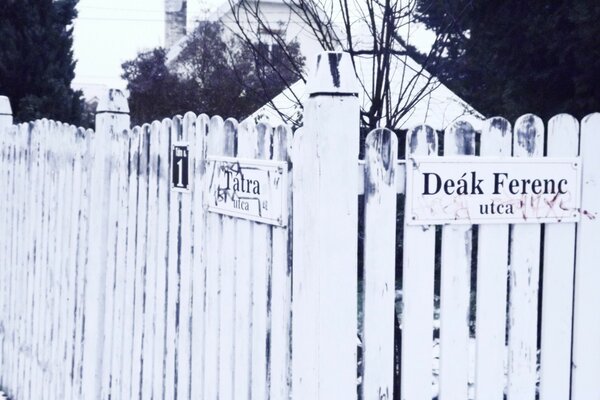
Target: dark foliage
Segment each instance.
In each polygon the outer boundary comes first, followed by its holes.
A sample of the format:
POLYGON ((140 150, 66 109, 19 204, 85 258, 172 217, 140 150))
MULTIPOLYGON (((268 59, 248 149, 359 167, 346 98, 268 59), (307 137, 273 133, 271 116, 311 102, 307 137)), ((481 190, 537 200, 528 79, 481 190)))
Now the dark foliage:
POLYGON ((600 18, 600 3, 592 0, 521 1, 517 0, 477 2, 463 0, 419 0, 420 19, 430 28, 439 33, 445 31, 449 45, 446 57, 438 61, 433 71, 446 84, 482 113, 489 116, 499 114, 513 119, 526 112, 533 112, 546 119, 560 112, 568 112, 580 117, 600 109, 600 82, 596 78, 600 73, 600 47, 598 41, 600 26, 596 21, 600 18))
POLYGON ((135 125, 161 118, 181 114, 194 109, 194 94, 193 87, 180 79, 167 68, 166 61, 166 53, 164 49, 158 48, 147 52, 141 53, 133 60, 125 62, 122 67, 124 72, 122 76, 128 83, 127 88, 130 92, 129 103, 132 121, 135 125))
POLYGON ((277 48, 258 44, 254 46, 233 38, 227 40, 222 24, 215 22, 206 22, 201 24, 188 38, 184 48, 176 58, 169 63, 165 49, 156 49, 140 54, 134 59, 123 64, 123 78, 127 80, 130 93, 130 105, 132 121, 137 124, 190 111, 212 115, 218 114, 227 117, 244 118, 262 106, 286 87, 286 82, 300 79, 292 65, 303 65, 305 59, 300 55, 298 42, 287 43, 286 51, 295 55, 292 59, 278 56, 277 48))
POLYGON ((78 0, 3 0, 0 9, 0 94, 9 96, 16 121, 27 121, 44 117, 80 125, 83 105, 81 98, 81 92, 72 90, 70 86, 74 76, 75 63, 72 50, 73 39, 72 22, 76 16, 75 6, 78 0))

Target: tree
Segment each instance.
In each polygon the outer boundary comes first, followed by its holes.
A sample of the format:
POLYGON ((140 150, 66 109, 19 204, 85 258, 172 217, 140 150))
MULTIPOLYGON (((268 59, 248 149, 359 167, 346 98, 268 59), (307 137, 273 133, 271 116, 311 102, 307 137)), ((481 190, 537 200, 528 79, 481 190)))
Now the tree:
POLYGON ((220 22, 203 22, 188 36, 181 52, 170 63, 164 49, 156 49, 140 54, 134 59, 123 64, 123 78, 127 80, 130 93, 130 106, 133 123, 139 123, 183 113, 188 110, 242 119, 256 110, 284 88, 285 81, 300 78, 288 65, 293 61, 294 65, 303 65, 304 59, 300 56, 297 42, 284 43, 285 51, 292 55, 292 60, 283 60, 268 54, 262 55, 271 61, 266 63, 262 57, 256 57, 246 44, 235 38, 228 38, 220 22))
POLYGON ((123 71, 122 77, 128 82, 127 88, 130 93, 129 98, 129 104, 132 123, 139 124, 168 116, 184 113, 189 110, 195 110, 195 95, 193 85, 179 79, 177 75, 170 71, 166 64, 166 51, 162 48, 158 48, 145 52, 139 53, 135 59, 126 62, 122 65, 123 71))
MULTIPOLYGON (((439 81, 428 71, 446 51, 448 36, 445 31, 440 30, 425 53, 420 53, 414 45, 414 31, 417 26, 416 13, 417 0, 367 0, 356 2, 345 0, 284 0, 292 12, 293 23, 301 24, 307 28, 324 51, 342 50, 350 54, 366 100, 361 110, 361 121, 363 126, 370 129, 380 126, 399 128, 403 119, 415 105, 431 93, 439 85, 439 81)), ((260 0, 229 0, 239 37, 249 45, 258 41, 268 32, 274 42, 278 44, 285 41, 286 29, 275 29, 263 11, 260 0)), ((288 87, 295 82, 287 82, 288 87)), ((285 24, 293 24, 289 20, 285 24)))
POLYGON ((75 63, 72 50, 73 38, 72 22, 76 16, 75 6, 78 0, 5 0, 0 11, 0 93, 9 97, 11 101, 14 115, 17 121, 26 121, 44 117, 76 124, 81 122, 82 105, 81 92, 73 91, 70 86, 74 76, 75 63))
POLYGON ((512 119, 526 112, 533 112, 546 119, 560 112, 568 112, 580 117, 600 108, 600 83, 596 78, 600 73, 600 49, 597 45, 600 27, 596 22, 600 16, 600 3, 586 0, 559 0, 551 2, 538 0, 524 2, 516 0, 479 2, 460 0, 419 0, 418 10, 422 21, 432 30, 444 29, 448 20, 457 20, 450 45, 452 51, 436 66, 435 71, 446 84, 483 113, 487 115, 500 114, 512 119))

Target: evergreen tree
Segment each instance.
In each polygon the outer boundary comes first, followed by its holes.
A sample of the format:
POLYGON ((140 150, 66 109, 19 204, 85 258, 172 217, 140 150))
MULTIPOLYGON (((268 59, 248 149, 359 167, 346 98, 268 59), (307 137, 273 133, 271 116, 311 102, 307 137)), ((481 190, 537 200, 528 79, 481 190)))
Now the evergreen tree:
POLYGON ((74 76, 75 63, 72 50, 73 38, 72 22, 76 16, 76 0, 3 0, 0 9, 0 94, 9 96, 16 121, 27 121, 44 117, 76 124, 80 124, 82 108, 81 93, 73 91, 70 86, 74 76))
POLYGON ((533 112, 546 119, 560 112, 568 112, 580 117, 600 109, 600 50, 598 39, 600 35, 600 25, 596 22, 600 17, 600 3, 592 0, 558 0, 550 2, 541 0, 522 1, 514 0, 475 2, 464 0, 420 0, 419 7, 421 19, 429 28, 446 34, 449 45, 446 57, 440 60, 433 71, 445 83, 486 116, 500 114, 512 119, 526 112, 533 112))

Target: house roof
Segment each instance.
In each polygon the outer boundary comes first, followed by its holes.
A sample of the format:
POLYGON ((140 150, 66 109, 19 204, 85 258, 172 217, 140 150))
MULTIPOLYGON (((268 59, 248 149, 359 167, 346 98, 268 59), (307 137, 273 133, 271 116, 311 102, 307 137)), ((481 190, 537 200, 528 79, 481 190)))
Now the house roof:
MULTIPOLYGON (((418 97, 419 99, 401 119, 398 128, 403 129, 409 129, 417 125, 426 124, 440 130, 445 128, 455 121, 460 118, 469 120, 475 125, 484 118, 481 114, 444 85, 433 80, 429 83, 430 74, 421 67, 418 63, 408 56, 393 58, 390 79, 392 83, 392 98, 397 99, 403 94, 407 98, 415 98, 414 94, 423 91, 423 95, 418 97)), ((268 103, 255 112, 249 117, 257 120, 267 120, 273 124, 284 123, 298 124, 302 117, 302 108, 298 103, 298 99, 302 104, 307 98, 304 81, 298 81, 275 97, 268 103)), ((359 96, 363 108, 367 108, 370 102, 368 93, 372 83, 372 57, 356 57, 356 71, 363 88, 359 96)))

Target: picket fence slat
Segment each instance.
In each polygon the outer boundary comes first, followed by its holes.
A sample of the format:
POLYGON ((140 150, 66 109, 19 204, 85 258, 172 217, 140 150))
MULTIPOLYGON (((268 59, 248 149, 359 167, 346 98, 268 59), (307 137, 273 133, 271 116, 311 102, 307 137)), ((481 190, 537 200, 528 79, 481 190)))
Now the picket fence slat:
POLYGON ((582 180, 582 191, 581 220, 577 227, 576 274, 575 282, 572 373, 572 381, 571 396, 572 400, 579 400, 596 398, 600 397, 600 385, 597 380, 600 373, 600 314, 598 310, 600 303, 600 292, 597 287, 600 277, 600 270, 597 263, 600 257, 597 239, 600 235, 600 212, 599 208, 600 184, 600 157, 596 154, 600 144, 600 113, 594 113, 585 117, 581 124, 580 155, 583 163, 582 180))
MULTIPOLYGON (((24 233, 26 228, 24 215, 25 209, 25 186, 21 184, 26 176, 26 167, 25 167, 27 148, 27 137, 28 125, 21 124, 17 132, 20 136, 16 160, 17 164, 16 169, 17 171, 15 185, 15 197, 13 201, 17 201, 16 230, 15 237, 14 256, 15 264, 17 271, 15 275, 16 279, 14 283, 17 289, 15 296, 23 292, 25 287, 24 283, 25 273, 25 264, 23 258, 25 251, 25 244, 24 233)), ((24 314, 23 303, 15 298, 15 338, 17 346, 25 346, 26 342, 23 336, 23 318, 24 314)), ((18 380, 24 380, 26 365, 26 361, 24 357, 18 355, 15 371, 18 380)), ((51 304, 53 292, 55 282, 52 282, 48 301, 51 304)), ((17 396, 24 396, 25 388, 21 387, 16 393, 17 396)), ((45 360, 48 368, 52 359, 48 356, 45 360)), ((50 379, 49 374, 45 374, 49 385, 53 383, 50 379)), ((51 319, 46 315, 48 325, 55 320, 51 319)), ((53 349, 46 349, 46 354, 50 354, 53 349)), ((55 277, 49 274, 49 279, 51 280, 55 277)), ((48 306, 48 314, 52 311, 48 306)), ((55 173, 52 179, 56 179, 55 173)))
MULTIPOLYGON (((472 227, 468 225, 447 225, 442 227, 440 303, 440 399, 466 399, 468 395, 469 367, 469 328, 470 282, 472 239, 472 227)), ((469 155, 475 155, 475 131, 470 123, 462 121, 456 121, 446 132, 444 138, 444 156, 469 155)))
MULTIPOLYGON (((0 235, 5 238, 0 245, 0 262, 3 268, 0 268, 0 289, 4 293, 8 293, 8 287, 7 270, 9 267, 6 261, 6 250, 4 246, 8 241, 7 237, 9 233, 10 226, 6 219, 9 214, 10 207, 8 185, 10 166, 8 160, 8 153, 11 147, 9 128, 12 126, 12 112, 7 96, 0 96, 0 130, 3 134, 0 135, 0 163, 1 171, 5 171, 0 176, 0 182, 6 189, 0 195, 2 202, 0 205, 0 235)), ((7 327, 3 327, 0 331, 0 368, 5 372, 7 363, 5 346, 6 334, 7 327)), ((8 313, 7 313, 5 296, 0 296, 0 311, 4 317, 3 326, 7 321, 8 313)), ((5 376, 0 376, 0 386, 6 387, 5 376)))
POLYGON ((155 298, 154 335, 153 339, 154 343, 153 374, 153 396, 160 398, 167 397, 165 392, 167 345, 167 318, 168 262, 169 214, 170 187, 169 172, 170 148, 170 131, 172 127, 172 119, 163 119, 158 135, 157 184, 158 189, 156 214, 157 222, 157 235, 156 240, 157 252, 156 257, 157 261, 156 268, 156 285, 154 294, 155 298))
MULTIPOLYGON (((177 375, 176 371, 177 365, 177 350, 179 339, 179 330, 181 277, 180 251, 182 230, 181 218, 182 208, 182 193, 169 190, 168 217, 168 227, 167 262, 165 279, 166 289, 166 331, 165 335, 164 388, 163 399, 168 400, 175 399, 177 394, 177 375)), ((179 115, 172 119, 165 142, 168 154, 168 177, 166 183, 170 187, 171 183, 172 147, 175 143, 183 139, 182 120, 179 115)), ((181 248, 181 254, 187 249, 181 248)))
MULTIPOLYGON (((571 331, 573 296, 576 230, 576 223, 545 224, 543 271, 541 350, 540 371, 540 399, 545 400, 553 399, 557 400, 569 398, 570 390, 571 366, 570 368, 572 338, 571 331)), ((548 122, 547 151, 547 157, 573 157, 578 155, 579 149, 579 123, 573 116, 562 114, 554 117, 548 122)))
MULTIPOLYGON (((291 288, 292 268, 290 256, 291 249, 290 234, 288 228, 273 227, 271 286, 270 291, 271 297, 270 301, 271 313, 270 342, 270 399, 289 399, 290 393, 290 356, 289 351, 291 343, 291 288)), ((292 135, 290 129, 283 124, 274 128, 273 139, 273 147, 272 159, 276 161, 287 161, 289 166, 292 141, 292 135)), ((287 187, 282 188, 288 195, 287 202, 291 205, 291 180, 287 180, 287 187)), ((288 215, 287 227, 292 225, 291 215, 288 215)))
MULTIPOLYGON (((220 322, 219 335, 219 392, 218 399, 233 400, 233 372, 234 350, 235 318, 235 238, 236 220, 228 216, 222 216, 220 222, 222 226, 222 232, 219 238, 220 242, 220 299, 219 318, 220 322)), ((223 124, 223 147, 219 155, 231 157, 235 157, 237 122, 233 119, 226 119, 223 124)))
MULTIPOLYGON (((193 280, 193 220, 192 197, 187 193, 181 200, 180 220, 181 224, 180 247, 180 295, 178 311, 179 329, 179 338, 176 363, 176 394, 175 398, 190 399, 192 377, 191 372, 192 312, 193 294, 192 290, 193 280)), ((197 116, 193 113, 185 113, 183 120, 182 141, 193 144, 195 140, 197 116)))
MULTIPOLYGON (((76 162, 77 154, 77 141, 80 133, 72 126, 67 132, 65 153, 67 157, 67 186, 65 189, 67 200, 68 220, 64 221, 64 239, 66 243, 64 260, 65 276, 64 278, 67 283, 67 289, 63 297, 63 304, 67 305, 62 309, 64 330, 62 334, 64 346, 63 354, 56 368, 62 372, 62 378, 60 384, 59 389, 63 398, 68 400, 72 398, 71 388, 73 384, 73 377, 63 366, 72 360, 74 348, 73 333, 75 321, 71 317, 75 312, 75 300, 74 295, 76 284, 76 274, 74 260, 76 256, 75 247, 75 233, 77 229, 77 225, 72 222, 77 220, 77 215, 79 208, 79 203, 80 197, 77 195, 80 191, 79 182, 77 178, 77 170, 78 166, 76 162)), ((30 239, 31 234, 27 235, 30 239)), ((31 297, 28 293, 27 298, 31 297)))
POLYGON ((131 396, 133 380, 132 373, 132 367, 134 360, 134 348, 138 335, 135 318, 135 308, 139 300, 135 296, 135 288, 138 281, 136 266, 136 241, 137 227, 138 203, 140 180, 143 175, 140 169, 142 161, 140 152, 142 128, 136 127, 131 130, 128 145, 128 189, 127 206, 128 210, 127 219, 126 253, 125 264, 125 283, 123 303, 124 309, 122 333, 122 352, 123 356, 121 360, 121 387, 117 395, 122 398, 131 396))
MULTIPOLYGON (((317 371, 317 346, 310 345, 317 342, 317 325, 313 319, 317 308, 317 300, 315 296, 311 296, 318 288, 318 275, 310 268, 302 268, 301 266, 309 267, 314 265, 315 254, 310 252, 296 251, 293 255, 293 322, 293 331, 292 354, 303 354, 303 357, 292 357, 292 385, 294 398, 317 398, 316 390, 318 382, 317 371), (299 326, 303 327, 301 333, 297 333, 299 326)), ((292 146, 293 150, 292 159, 294 167, 293 172, 293 182, 294 194, 292 208, 295 232, 303 230, 308 219, 313 217, 315 210, 305 207, 305 204, 315 202, 317 194, 315 190, 298 191, 297 188, 310 183, 311 178, 316 171, 316 166, 314 162, 304 162, 308 157, 308 149, 312 144, 313 137, 305 133, 304 128, 300 128, 295 133, 292 146)), ((309 247, 317 244, 318 240, 315 236, 306 235, 302 237, 296 233, 293 237, 293 249, 299 249, 301 245, 309 247)))
POLYGON ((128 268, 133 280, 130 284, 128 299, 131 303, 130 318, 131 339, 127 339, 128 356, 130 360, 124 360, 124 375, 127 385, 123 387, 122 396, 132 398, 140 398, 142 394, 142 349, 144 337, 144 307, 146 302, 144 297, 146 280, 145 268, 146 264, 146 251, 144 247, 148 239, 147 222, 149 163, 150 126, 144 123, 143 127, 134 127, 131 148, 134 153, 132 170, 130 181, 132 186, 130 190, 130 210, 135 208, 135 213, 130 213, 129 226, 131 233, 128 237, 128 268))
MULTIPOLYGON (((517 224, 512 226, 510 249, 509 323, 508 360, 509 364, 508 373, 508 385, 507 392, 508 398, 534 398, 536 392, 537 332, 537 312, 540 265, 540 250, 541 228, 540 224, 517 224)), ((515 122, 513 136, 513 157, 543 157, 544 141, 544 127, 542 121, 536 116, 529 114, 521 117, 515 122)), ((525 207, 536 207, 532 200, 532 204, 525 204, 525 207)))
MULTIPOLYGON (((250 221, 241 220, 237 222, 236 233, 235 287, 235 356, 233 373, 234 379, 234 389, 233 398, 238 399, 246 399, 250 398, 251 347, 252 283, 251 269, 252 265, 252 241, 247 239, 252 237, 252 225, 250 221)), ((244 121, 238 127, 237 156, 241 158, 253 158, 257 144, 256 130, 253 121, 244 121)))
POLYGON ((395 133, 386 129, 380 129, 370 132, 366 139, 364 184, 366 188, 364 213, 365 227, 364 252, 364 312, 362 340, 363 346, 363 370, 362 399, 391 399, 393 391, 394 361, 395 284, 396 232, 396 220, 392 217, 396 212, 397 139, 395 133))
MULTIPOLYGON (((252 295, 252 310, 251 377, 251 398, 265 398, 268 392, 267 381, 267 332, 268 328, 267 313, 268 302, 267 297, 269 270, 272 256, 271 251, 271 228, 262 224, 254 224, 252 232, 253 238, 252 271, 253 290, 252 295)), ((256 143, 254 159, 269 159, 272 142, 272 129, 269 124, 259 123, 256 127, 256 143)))
MULTIPOLYGON (((218 399, 219 389, 219 353, 220 323, 219 313, 220 271, 219 263, 221 244, 219 240, 221 233, 221 216, 210 212, 207 219, 206 231, 207 243, 206 290, 206 319, 205 324, 206 328, 204 382, 204 399, 213 400, 218 399)), ((225 143, 223 120, 219 117, 211 117, 207 141, 207 155, 213 155, 222 154, 225 143)), ((210 177, 213 171, 207 171, 210 177)))
MULTIPOLYGON (((154 396, 156 384, 155 373, 155 361, 160 356, 156 351, 155 341, 159 334, 157 329, 160 312, 158 304, 157 286, 160 272, 159 267, 161 260, 159 256, 159 208, 161 204, 159 203, 160 141, 162 126, 162 122, 154 121, 150 127, 149 140, 147 213, 147 245, 140 241, 137 247, 137 253, 140 267, 144 268, 145 273, 144 294, 144 305, 143 310, 144 318, 142 347, 140 353, 140 372, 142 376, 142 398, 150 398, 154 396)), ((141 214, 138 218, 138 226, 145 224, 141 220, 141 214)))
MULTIPOLYGON (((509 225, 498 225, 480 225, 478 230, 476 320, 475 398, 479 399, 500 400, 504 399, 505 375, 505 346, 508 250, 509 225)), ((487 119, 482 128, 480 150, 480 157, 510 157, 512 132, 511 125, 506 119, 499 117, 487 119)))
MULTIPOLYGON (((434 303, 433 305, 434 284, 435 226, 404 226, 404 248, 416 250, 411 252, 407 251, 403 253, 403 271, 402 294, 403 309, 402 322, 401 375, 401 398, 405 400, 418 400, 432 397, 432 347, 434 303)), ((410 156, 420 156, 425 155, 436 156, 438 149, 438 141, 436 133, 430 126, 418 126, 407 134, 406 148, 407 162, 411 163, 410 156)), ((405 220, 413 216, 405 215, 405 220)), ((413 167, 407 164, 407 168, 413 167)))
MULTIPOLYGON (((121 391, 123 382, 122 377, 123 346, 125 295, 125 287, 127 280, 127 237, 129 193, 129 147, 131 135, 129 130, 125 130, 119 134, 119 151, 118 155, 120 165, 119 169, 118 202, 117 238, 115 258, 115 298, 113 322, 113 355, 111 371, 112 378, 111 393, 111 397, 119 395, 121 391)), ((127 335, 131 336, 130 330, 127 335)))
POLYGON ((72 362, 72 370, 74 375, 75 383, 73 390, 73 398, 82 398, 83 394, 83 365, 84 333, 84 316, 85 300, 86 264, 88 259, 89 249, 89 228, 90 224, 89 217, 90 198, 92 167, 91 145, 93 134, 92 130, 87 130, 83 134, 81 154, 77 156, 81 158, 81 178, 80 176, 82 190, 81 207, 79 215, 79 225, 77 235, 77 289, 76 293, 77 305, 75 315, 76 324, 75 339, 75 350, 74 358, 72 362))
POLYGON ((194 179, 192 183, 193 187, 192 194, 193 232, 192 305, 192 343, 191 354, 192 360, 190 370, 191 378, 190 399, 202 398, 204 385, 204 370, 205 340, 208 328, 205 324, 206 306, 207 250, 207 238, 205 228, 207 224, 207 214, 204 208, 205 192, 207 141, 207 137, 210 120, 207 115, 201 114, 196 119, 194 139, 192 143, 194 179))

